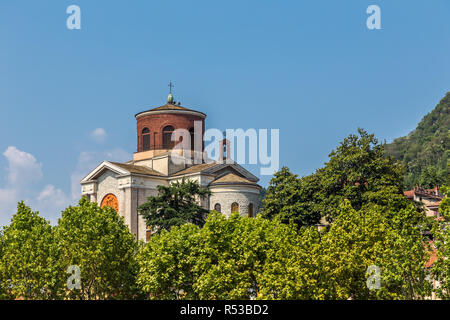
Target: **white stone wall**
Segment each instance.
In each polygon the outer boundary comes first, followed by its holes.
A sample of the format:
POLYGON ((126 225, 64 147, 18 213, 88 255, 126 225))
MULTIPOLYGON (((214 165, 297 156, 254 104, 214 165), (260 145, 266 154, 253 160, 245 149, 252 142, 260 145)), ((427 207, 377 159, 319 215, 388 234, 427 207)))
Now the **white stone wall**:
POLYGON ((125 215, 125 195, 123 191, 119 187, 117 177, 116 179, 117 174, 113 172, 108 170, 102 175, 97 179, 97 189, 96 198, 99 205, 100 205, 104 197, 108 194, 113 194, 118 199, 119 205, 119 215, 125 218, 125 222, 128 219, 125 215))
POLYGON ((239 203, 239 214, 243 216, 248 216, 248 207, 251 202, 253 205, 254 216, 259 212, 261 199, 260 196, 259 189, 257 188, 237 186, 227 187, 219 187, 211 186, 212 195, 210 196, 209 207, 210 210, 214 210, 215 204, 218 203, 221 205, 221 212, 227 216, 231 216, 231 207, 234 202, 239 203))
POLYGON ((96 193, 89 194, 91 201, 96 201, 100 205, 104 197, 109 194, 112 194, 117 197, 119 204, 119 215, 124 217, 124 222, 129 227, 131 232, 136 235, 139 240, 146 240, 146 223, 142 216, 138 215, 137 208, 141 205, 146 202, 148 197, 157 195, 157 186, 162 184, 167 185, 167 181, 163 180, 141 177, 133 177, 129 176, 125 177, 117 177, 117 174, 108 170, 97 179, 96 193))
POLYGON ((148 197, 157 195, 157 189, 135 188, 126 188, 130 191, 131 197, 129 206, 130 218, 130 224, 129 224, 131 232, 135 234, 139 240, 146 241, 146 232, 147 228, 146 223, 143 217, 138 214, 138 207, 146 202, 148 197))
MULTIPOLYGON (((141 205, 146 202, 148 197, 157 195, 157 189, 158 185, 169 185, 169 183, 176 181, 181 181, 182 177, 177 177, 169 181, 165 179, 135 175, 120 175, 110 170, 107 170, 92 182, 83 184, 82 190, 83 194, 88 196, 93 201, 97 201, 100 205, 105 195, 112 194, 117 197, 119 204, 119 215, 124 217, 124 221, 129 227, 131 232, 136 235, 139 240, 145 240, 147 227, 145 221, 142 216, 138 215, 137 208, 141 205)), ((213 210, 216 203, 221 204, 221 212, 227 216, 231 215, 231 207, 234 202, 238 203, 239 207, 239 213, 243 216, 248 216, 248 207, 251 202, 253 205, 253 212, 255 216, 259 211, 261 203, 259 187, 250 185, 231 185, 217 185, 209 186, 212 194, 209 198, 204 199, 199 203, 206 209, 213 210)), ((209 175, 195 174, 186 178, 199 182, 202 187, 207 187, 214 177, 209 175)))
POLYGON ((139 240, 146 240, 146 231, 147 227, 144 218, 137 212, 138 207, 146 202, 148 197, 157 195, 157 185, 168 185, 168 182, 165 180, 154 178, 138 176, 133 176, 131 177, 127 177, 120 179, 124 181, 118 183, 123 189, 127 196, 125 197, 126 201, 125 206, 126 212, 126 216, 129 220, 125 222, 130 226, 130 231, 136 235, 139 240))

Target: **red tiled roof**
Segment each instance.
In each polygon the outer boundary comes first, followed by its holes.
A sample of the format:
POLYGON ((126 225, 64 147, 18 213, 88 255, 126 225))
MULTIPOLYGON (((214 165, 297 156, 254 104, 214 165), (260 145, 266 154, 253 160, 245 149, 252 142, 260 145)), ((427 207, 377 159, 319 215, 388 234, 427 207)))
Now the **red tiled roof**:
POLYGON ((414 196, 414 189, 406 191, 404 191, 404 196, 408 197, 409 198, 413 198, 414 196))
POLYGON ((150 111, 163 110, 181 110, 194 111, 189 109, 188 109, 179 105, 171 104, 167 104, 165 105, 151 109, 150 111))
POLYGON ((237 175, 233 173, 230 173, 218 178, 210 183, 210 185, 219 185, 236 184, 253 185, 258 186, 256 183, 245 178, 237 175))
POLYGON ((172 176, 177 176, 195 173, 199 173, 216 165, 218 164, 216 163, 206 163, 202 164, 194 165, 186 169, 184 169, 180 171, 173 174, 172 176))
POLYGON ((140 112, 135 115, 137 117, 142 114, 145 113, 154 111, 158 111, 173 110, 184 111, 195 112, 203 115, 205 116, 207 115, 202 112, 191 109, 186 108, 180 105, 168 103, 165 105, 148 110, 140 112))
POLYGON ((147 175, 158 176, 164 176, 163 174, 152 169, 147 167, 136 165, 122 163, 114 162, 110 162, 110 163, 128 171, 131 173, 147 175))
POLYGON ((433 189, 425 189, 421 187, 414 187, 414 188, 410 190, 404 191, 404 195, 409 198, 413 198, 415 194, 416 195, 429 198, 438 199, 442 199, 443 195, 439 192, 439 188, 437 186, 433 189))

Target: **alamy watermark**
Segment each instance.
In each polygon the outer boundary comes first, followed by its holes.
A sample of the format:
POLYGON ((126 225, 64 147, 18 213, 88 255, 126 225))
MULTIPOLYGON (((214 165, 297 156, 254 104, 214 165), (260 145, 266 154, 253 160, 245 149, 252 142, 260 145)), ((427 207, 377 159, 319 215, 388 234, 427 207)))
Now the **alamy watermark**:
POLYGON ((226 129, 224 133, 218 129, 207 129, 202 136, 202 121, 195 121, 193 134, 185 129, 177 129, 173 131, 171 138, 175 145, 171 152, 171 158, 174 165, 211 163, 216 162, 230 164, 245 164, 260 165, 260 175, 272 175, 279 170, 279 129, 258 129, 251 128, 244 131, 243 129, 226 129), (206 143, 208 144, 203 148, 206 143))
MULTIPOLYGON (((69 16, 66 21, 66 25, 69 30, 81 30, 81 8, 77 5, 71 5, 67 7, 66 12, 69 16)), ((366 21, 366 25, 369 30, 381 30, 381 8, 377 5, 369 5, 366 10, 366 13, 370 15, 366 21)))
POLYGON ((71 5, 67 7, 66 12, 66 13, 70 15, 67 19, 66 21, 66 25, 69 30, 80 30, 81 28, 81 9, 79 6, 75 5, 71 5))
POLYGON ((369 275, 366 281, 367 288, 370 290, 379 290, 381 287, 381 268, 375 265, 370 265, 367 269, 366 274, 369 275))
POLYGON ((371 5, 367 8, 366 13, 371 15, 366 19, 366 25, 369 30, 380 30, 381 28, 381 10, 379 6, 377 5, 371 5))
POLYGON ((75 265, 70 265, 72 266, 69 266, 66 272, 66 273, 70 274, 70 275, 67 280, 67 288, 70 290, 76 289, 79 290, 81 289, 81 271, 79 266, 75 265))

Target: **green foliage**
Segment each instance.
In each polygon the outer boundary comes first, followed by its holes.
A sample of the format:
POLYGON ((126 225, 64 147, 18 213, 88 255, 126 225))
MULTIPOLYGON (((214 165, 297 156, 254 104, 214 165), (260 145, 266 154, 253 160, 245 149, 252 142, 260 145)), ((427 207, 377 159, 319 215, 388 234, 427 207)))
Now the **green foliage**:
POLYGON ((198 297, 192 288, 195 279, 195 275, 192 270, 193 266, 198 258, 193 255, 193 248, 199 243, 199 228, 192 224, 185 224, 179 227, 173 227, 169 233, 166 229, 159 234, 153 235, 143 249, 139 253, 138 260, 140 268, 137 283, 148 296, 152 299, 197 299, 198 297))
POLYGON ((264 200, 261 215, 266 218, 279 217, 283 222, 292 221, 301 227, 315 224, 319 221, 321 216, 331 221, 335 218, 340 203, 348 199, 354 209, 359 210, 368 204, 377 204, 386 208, 385 210, 391 209, 396 212, 406 207, 408 203, 402 193, 402 182, 404 169, 401 164, 384 155, 384 146, 380 144, 373 134, 369 134, 362 129, 358 129, 358 135, 350 135, 341 142, 337 149, 331 152, 329 161, 312 175, 299 179, 286 168, 277 173, 271 181, 264 200))
POLYGON ((300 229, 299 234, 290 244, 285 244, 270 254, 272 261, 267 260, 261 279, 262 297, 269 299, 420 299, 430 294, 431 286, 426 279, 427 274, 423 267, 428 256, 419 227, 412 223, 406 223, 408 217, 417 215, 415 208, 411 206, 398 213, 389 213, 375 204, 358 211, 352 208, 349 201, 345 201, 339 207, 338 214, 329 231, 318 232, 314 227, 300 229), (369 290, 367 286, 367 268, 372 265, 379 266, 381 273, 381 286, 379 290, 369 290), (392 223, 390 216, 402 217, 392 223))
POLYGON ((450 221, 450 188, 447 186, 442 186, 440 190, 445 196, 440 205, 439 210, 440 214, 443 216, 443 220, 436 221, 433 231, 433 234, 435 238, 434 243, 437 252, 437 260, 433 266, 433 276, 440 284, 436 291, 438 298, 449 300, 450 298, 450 260, 447 258, 450 257, 450 227, 449 229, 450 221))
POLYGON ((47 220, 39 216, 38 212, 34 212, 22 202, 18 204, 17 212, 13 217, 10 226, 4 227, 3 233, 1 237, 0 252, 0 291, 4 298, 15 299, 21 298, 26 299, 56 299, 62 287, 62 280, 61 273, 58 267, 59 261, 59 253, 52 228, 47 220))
MULTIPOLYGON (((137 273, 137 263, 134 257, 139 245, 117 212, 110 207, 100 208, 97 203, 91 203, 87 198, 82 198, 77 206, 67 208, 62 214, 55 231, 61 253, 61 266, 65 272, 70 265, 77 265, 81 270, 81 290, 74 289, 66 292, 66 297, 72 299, 128 299, 138 297, 139 293, 135 285, 135 280, 137 273)), ((68 279, 69 275, 65 273, 64 280, 68 279)))
POLYGON ((394 208, 396 211, 406 206, 407 202, 402 195, 402 178, 404 173, 404 169, 400 164, 393 161, 393 159, 384 157, 384 146, 380 144, 373 134, 369 134, 362 129, 358 129, 359 137, 353 134, 346 138, 344 140, 336 150, 331 152, 329 156, 330 160, 325 165, 324 169, 319 169, 316 173, 319 178, 323 200, 322 214, 331 218, 336 215, 336 210, 345 198, 349 201, 354 209, 359 210, 367 203, 386 204, 395 204, 394 208), (397 201, 391 201, 385 198, 386 195, 397 197, 397 201), (386 193, 386 189, 390 190, 386 193))
MULTIPOLYGON (((340 206, 339 213, 329 231, 319 232, 315 227, 299 228, 294 223, 284 224, 277 219, 247 218, 234 214, 228 218, 216 212, 210 214, 203 229, 188 223, 153 236, 139 255, 140 272, 137 280, 143 291, 153 299, 369 299, 418 299, 430 294, 430 285, 426 280, 424 265, 428 258, 419 228, 412 224, 389 223, 388 215, 374 206, 363 211, 355 211, 347 200, 340 206), (375 264, 381 268, 381 289, 369 290, 367 286, 367 267, 375 264)), ((417 212, 411 205, 406 211, 417 212)), ((397 216, 407 216, 410 214, 402 213, 397 216)))
MULTIPOLYGON (((429 295, 431 291, 431 285, 426 279, 427 274, 424 267, 428 257, 419 226, 413 223, 405 223, 405 219, 392 222, 387 214, 376 205, 357 211, 352 208, 349 202, 345 200, 340 207, 339 212, 328 233, 324 235, 320 247, 323 269, 323 273, 329 284, 325 297, 331 299, 419 299, 429 295), (367 286, 367 268, 372 265, 379 266, 381 273, 381 288, 377 290, 369 290, 367 286)), ((408 216, 417 214, 415 208, 411 206, 392 216, 408 216)))
POLYGON ((299 230, 292 224, 290 225, 278 225, 275 230, 277 230, 269 235, 278 239, 267 251, 267 256, 262 272, 258 277, 259 286, 258 299, 295 300, 325 299, 328 284, 324 272, 321 255, 322 255, 320 243, 322 236, 315 227, 302 228, 299 230))
POLYGON ((279 172, 277 172, 271 180, 264 199, 263 200, 263 209, 260 213, 261 217, 271 219, 278 217, 284 223, 293 222, 300 226, 307 226, 317 224, 320 220, 320 212, 317 210, 311 210, 311 207, 314 206, 314 198, 317 187, 316 181, 308 181, 314 180, 314 176, 303 179, 298 179, 296 175, 291 173, 287 167, 283 167, 279 172))
MULTIPOLYGON (((6 281, 5 276, 1 269, 0 270, 0 300, 6 299, 7 297, 7 288, 2 284, 6 281)), ((1 262, 4 254, 3 249, 3 235, 1 229, 0 232, 0 264, 1 262)))
POLYGON ((139 213, 143 216, 146 221, 147 226, 151 226, 156 233, 166 230, 170 230, 174 226, 179 226, 189 222, 199 226, 203 225, 207 214, 209 211, 205 209, 195 201, 202 198, 210 194, 209 190, 201 187, 197 181, 187 180, 184 177, 181 182, 177 182, 173 183, 168 186, 158 186, 158 195, 153 197, 149 197, 147 202, 139 207, 139 213))
POLYGON ((450 197, 449 199, 450 191, 450 187, 445 185, 440 188, 440 192, 445 195, 444 199, 441 202, 439 209, 440 214, 444 217, 445 220, 450 221, 450 197))
MULTIPOLYGON (((262 297, 270 290, 264 287, 273 285, 268 275, 265 277, 265 268, 271 266, 272 270, 277 267, 277 256, 279 249, 283 250, 283 256, 289 256, 293 243, 297 243, 297 234, 295 228, 278 222, 259 218, 248 218, 234 214, 228 219, 223 215, 213 211, 209 216, 203 228, 188 224, 165 231, 152 237, 140 254, 140 270, 138 281, 144 291, 153 299, 248 299, 252 297, 262 297)), ((278 296, 283 297, 283 293, 278 296)))
POLYGON ((295 230, 285 225, 259 218, 248 218, 234 214, 228 218, 219 213, 213 213, 208 219, 204 227, 200 231, 201 242, 194 250, 194 255, 199 258, 193 269, 197 274, 197 280, 193 287, 200 299, 247 299, 260 296, 261 286, 260 276, 263 272, 268 256, 272 251, 282 247, 284 243, 296 236, 295 230))
POLYGON ((431 188, 437 185, 441 185, 449 182, 448 162, 450 154, 450 91, 446 95, 434 109, 421 120, 416 129, 407 136, 396 139, 390 144, 386 145, 386 153, 401 161, 406 166, 406 173, 404 183, 407 188, 411 188, 417 185, 427 188, 431 188))

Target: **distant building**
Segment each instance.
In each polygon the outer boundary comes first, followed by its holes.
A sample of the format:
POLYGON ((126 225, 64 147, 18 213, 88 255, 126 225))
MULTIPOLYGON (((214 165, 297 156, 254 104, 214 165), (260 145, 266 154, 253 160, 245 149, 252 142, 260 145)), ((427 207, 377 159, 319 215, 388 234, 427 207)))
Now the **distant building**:
MULTIPOLYGON (((415 187, 412 189, 404 192, 404 195, 409 199, 414 201, 421 202, 424 206, 426 216, 430 217, 434 217, 437 219, 442 219, 438 209, 441 202, 444 196, 440 191, 440 187, 436 186, 435 188, 431 189, 427 189, 420 187, 415 187)), ((433 266, 437 259, 436 247, 435 249, 432 233, 427 232, 423 234, 429 237, 428 244, 430 248, 429 250, 427 249, 429 255, 429 259, 425 266, 429 273, 428 280, 432 283, 434 290, 439 286, 439 282, 431 275, 431 270, 433 266)), ((429 298, 433 300, 437 299, 434 291, 429 298)))
POLYGON ((415 187, 412 189, 404 192, 404 194, 408 199, 423 203, 426 215, 430 217, 435 217, 439 219, 440 215, 438 209, 442 199, 445 197, 440 191, 440 187, 436 186, 435 188, 431 189, 427 189, 419 187, 415 187))

